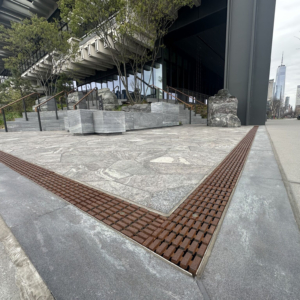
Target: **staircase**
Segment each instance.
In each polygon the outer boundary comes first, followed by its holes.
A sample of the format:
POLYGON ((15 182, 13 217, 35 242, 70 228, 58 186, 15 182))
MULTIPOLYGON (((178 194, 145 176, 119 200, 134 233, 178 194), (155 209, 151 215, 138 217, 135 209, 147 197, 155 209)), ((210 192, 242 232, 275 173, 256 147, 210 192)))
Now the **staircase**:
MULTIPOLYGON (((40 131, 39 126, 38 117, 36 112, 27 112, 28 121, 26 121, 24 112, 22 118, 16 118, 15 121, 7 121, 8 132, 12 132, 35 131, 40 131)), ((58 111, 58 119, 57 121, 55 111, 47 111, 43 112, 40 112, 41 123, 43 131, 60 131, 65 130, 64 117, 68 116, 67 115, 67 111, 58 111)))
POLYGON ((202 117, 200 114, 194 111, 189 112, 191 111, 183 104, 179 103, 175 103, 175 101, 171 99, 163 99, 151 98, 147 98, 147 103, 164 102, 173 104, 177 104, 179 107, 179 120, 183 125, 188 124, 194 124, 194 125, 198 124, 202 124, 207 125, 207 119, 202 117), (190 120, 190 116, 191 118, 191 123, 190 120))

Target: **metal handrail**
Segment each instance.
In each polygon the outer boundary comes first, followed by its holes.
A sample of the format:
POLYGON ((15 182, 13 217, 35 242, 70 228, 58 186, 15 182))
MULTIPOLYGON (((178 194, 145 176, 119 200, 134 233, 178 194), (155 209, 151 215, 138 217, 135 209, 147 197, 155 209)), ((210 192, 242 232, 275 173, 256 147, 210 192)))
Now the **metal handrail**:
MULTIPOLYGON (((57 96, 63 93, 65 93, 65 91, 62 91, 57 94, 48 99, 35 107, 35 108, 36 113, 38 108, 39 110, 41 106, 42 106, 57 96)), ((55 102, 56 104, 56 101, 55 102)))
MULTIPOLYGON (((61 96, 60 95, 59 102, 61 104, 61 108, 63 111, 62 101, 61 101, 63 97, 65 97, 67 100, 67 96, 71 93, 75 92, 77 89, 77 87, 75 88, 68 92, 67 93, 66 91, 64 96, 61 96)), ((68 110, 68 106, 67 104, 67 108, 68 110)))
POLYGON ((2 113, 3 117, 4 127, 5 125, 5 131, 8 132, 8 129, 6 121, 5 112, 5 108, 6 108, 21 101, 23 101, 23 107, 26 121, 28 121, 28 119, 27 115, 25 99, 29 97, 34 95, 38 95, 38 99, 39 101, 39 96, 40 94, 36 92, 35 92, 14 101, 13 102, 6 105, 0 108, 0 113, 2 113))
POLYGON ((94 88, 85 95, 83 96, 85 97, 83 97, 73 106, 74 110, 77 109, 77 105, 79 104, 88 96, 94 91, 98 90, 98 88, 96 87, 94 88))
MULTIPOLYGON (((148 87, 156 89, 161 90, 168 95, 171 95, 172 98, 173 96, 176 100, 189 107, 192 108, 192 105, 188 104, 185 102, 181 100, 175 96, 166 91, 164 91, 164 90, 160 88, 155 86, 156 85, 150 85, 142 79, 140 77, 136 76, 137 80, 138 79, 148 86, 148 87)), ((159 99, 159 94, 158 96, 158 101, 159 99)))
POLYGON ((167 88, 175 90, 175 91, 180 93, 188 97, 188 98, 192 98, 191 99, 196 101, 201 104, 205 106, 208 106, 206 104, 196 99, 196 97, 193 97, 186 94, 181 91, 178 90, 172 87, 168 86, 167 87, 167 88))
POLYGON ((183 101, 175 96, 168 92, 163 90, 163 89, 160 88, 155 86, 156 85, 150 85, 156 89, 161 90, 168 95, 170 95, 170 96, 175 98, 175 99, 188 107, 190 107, 192 110, 193 106, 193 105, 190 104, 183 101))
POLYGON ((31 94, 30 94, 19 99, 14 101, 14 102, 8 104, 0 108, 0 113, 1 111, 1 110, 18 102, 25 99, 26 98, 32 96, 36 94, 40 95, 39 93, 35 92, 31 94))

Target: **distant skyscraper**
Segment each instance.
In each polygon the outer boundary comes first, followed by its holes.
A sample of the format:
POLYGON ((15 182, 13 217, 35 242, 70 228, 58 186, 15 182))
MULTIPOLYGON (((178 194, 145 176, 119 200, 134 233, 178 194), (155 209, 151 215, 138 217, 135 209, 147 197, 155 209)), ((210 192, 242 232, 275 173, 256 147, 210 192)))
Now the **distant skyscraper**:
POLYGON ((300 85, 297 86, 296 100, 296 104, 294 105, 299 106, 300 106, 300 85))
POLYGON ((274 92, 274 100, 280 100, 282 104, 283 106, 284 104, 285 84, 286 76, 286 67, 287 66, 283 65, 283 56, 281 66, 278 67, 277 72, 275 85, 274 92))
POLYGON ((269 81, 268 90, 268 99, 267 99, 268 101, 273 100, 274 84, 274 79, 270 79, 269 81))
POLYGON ((288 110, 290 101, 290 97, 286 97, 285 100, 285 110, 288 110))

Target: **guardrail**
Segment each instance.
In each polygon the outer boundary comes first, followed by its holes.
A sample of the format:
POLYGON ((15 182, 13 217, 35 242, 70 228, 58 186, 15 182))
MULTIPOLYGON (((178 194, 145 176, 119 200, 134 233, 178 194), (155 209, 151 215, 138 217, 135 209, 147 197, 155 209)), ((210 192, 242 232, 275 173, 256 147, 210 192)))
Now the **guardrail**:
POLYGON ((3 117, 4 124, 5 128, 5 131, 8 132, 8 130, 5 113, 5 109, 12 106, 13 105, 20 102, 21 100, 23 103, 23 107, 26 121, 28 121, 27 113, 26 108, 26 100, 30 97, 36 95, 37 95, 37 99, 39 103, 39 98, 40 94, 36 92, 35 92, 14 101, 13 102, 6 105, 0 108, 0 113, 2 113, 3 117))
POLYGON ((87 107, 89 110, 90 106, 90 100, 92 100, 92 105, 94 105, 94 97, 93 93, 95 92, 96 109, 100 109, 101 106, 101 110, 105 110, 103 108, 103 104, 102 95, 100 98, 98 95, 98 88, 96 87, 91 90, 85 95, 73 106, 74 110, 76 110, 78 105, 84 100, 87 100, 87 107), (92 99, 88 99, 91 97, 92 95, 92 99))

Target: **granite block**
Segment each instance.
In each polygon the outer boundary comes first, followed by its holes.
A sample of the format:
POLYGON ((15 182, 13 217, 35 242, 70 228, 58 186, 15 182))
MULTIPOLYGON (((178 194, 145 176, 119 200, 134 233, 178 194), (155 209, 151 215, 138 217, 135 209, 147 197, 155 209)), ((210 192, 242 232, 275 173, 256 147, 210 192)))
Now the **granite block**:
POLYGON ((163 126, 175 126, 179 125, 179 114, 163 114, 163 126))
POLYGON ((129 130, 133 130, 134 128, 134 122, 133 113, 131 112, 125 112, 125 119, 126 131, 129 130))
POLYGON ((159 127, 163 127, 163 114, 159 113, 139 113, 133 112, 134 128, 135 129, 155 128, 159 127))
POLYGON ((68 131, 69 131, 69 122, 68 117, 64 117, 64 122, 65 130, 68 131))
POLYGON ((84 110, 79 109, 75 110, 72 110, 68 111, 69 129, 70 133, 77 134, 84 134, 95 133, 94 129, 93 114, 94 110, 84 110))
POLYGON ((95 133, 122 133, 126 131, 125 120, 125 113, 120 111, 94 111, 93 113, 94 129, 95 133))
POLYGON ((172 114, 179 114, 179 105, 175 104, 168 103, 164 102, 157 102, 155 103, 151 103, 151 112, 154 113, 172 114))

